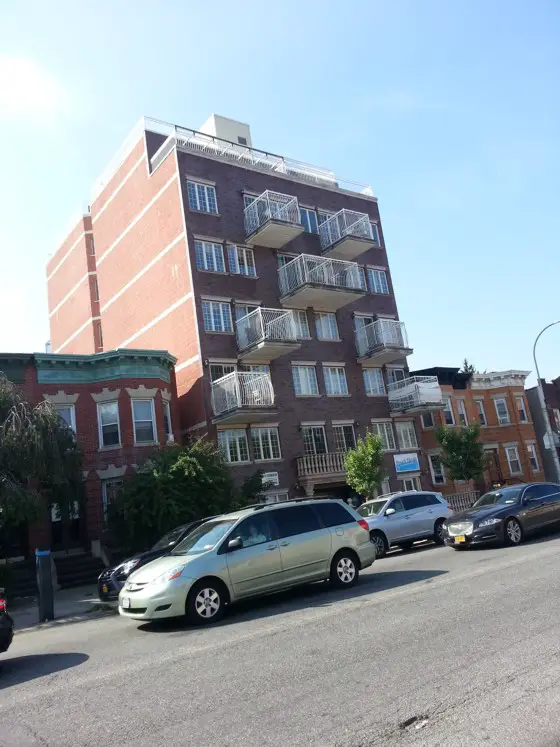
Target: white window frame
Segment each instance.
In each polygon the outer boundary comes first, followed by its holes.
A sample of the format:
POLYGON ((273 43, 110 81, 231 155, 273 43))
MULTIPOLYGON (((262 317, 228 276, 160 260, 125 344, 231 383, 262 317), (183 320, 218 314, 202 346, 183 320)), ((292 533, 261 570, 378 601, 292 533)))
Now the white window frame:
POLYGON ((466 410, 465 400, 461 398, 456 399, 457 406, 458 424, 464 427, 468 426, 468 418, 466 410))
POLYGON ((190 210, 215 215, 219 214, 218 210, 216 189, 214 185, 205 184, 191 179, 187 179, 187 195, 190 210), (215 210, 210 209, 212 200, 215 206, 215 210), (201 192, 205 196, 201 197, 201 192))
POLYGON ((171 412, 170 402, 167 400, 163 400, 164 426, 166 441, 169 442, 174 441, 173 429, 172 425, 171 412), (166 419, 167 421, 167 427, 166 427, 166 419))
POLYGON ((540 466, 536 444, 533 442, 526 442, 526 445, 529 458, 530 465, 533 472, 540 472, 540 466))
POLYGON ((195 252, 195 264, 198 271, 222 274, 226 274, 226 269, 223 248, 223 244, 215 242, 196 239, 194 242, 195 252), (198 263, 200 258, 201 264, 198 263))
POLYGON ((244 209, 246 209, 254 200, 258 198, 258 195, 249 194, 244 192, 243 197, 244 205, 244 209))
POLYGON ((297 339, 311 339, 308 316, 306 310, 293 309, 296 328, 296 333, 297 339), (301 333, 305 332, 305 334, 301 333))
POLYGON ((120 412, 119 403, 117 399, 101 403, 97 403, 98 438, 100 449, 113 449, 120 448, 122 444, 120 422, 120 412), (117 404, 117 415, 118 443, 114 444, 105 445, 103 437, 103 428, 101 418, 101 412, 103 407, 112 404, 117 404))
POLYGON ((124 482, 123 478, 108 478, 101 481, 102 495, 102 504, 103 518, 107 522, 108 514, 109 501, 107 493, 107 486, 110 484, 118 484, 121 488, 124 482))
POLYGON ((405 380, 407 376, 405 369, 400 367, 387 367, 387 383, 390 384, 399 382, 405 380))
POLYGON ((370 293, 380 295, 390 295, 390 293, 387 275, 387 271, 383 269, 367 267, 366 272, 368 280, 368 286, 370 293))
POLYGON ((68 425, 74 434, 76 436, 76 427, 75 404, 61 404, 59 405, 53 405, 54 409, 59 413, 59 418, 68 425), (60 416, 60 410, 68 410, 70 415, 70 423, 60 416))
POLYGON ((230 303, 226 302, 203 299, 202 302, 202 313, 204 329, 206 333, 233 334, 233 322, 230 303), (217 306, 219 313, 219 317, 223 327, 221 329, 214 327, 215 318, 214 315, 214 310, 217 306), (205 305, 209 308, 212 327, 208 328, 206 324, 207 319, 204 313, 205 305), (229 322, 229 327, 226 323, 229 322))
POLYGON ((453 409, 452 398, 450 397, 445 397, 444 400, 445 406, 443 410, 444 425, 450 427, 456 425, 455 414, 453 409), (445 416, 446 412, 451 414, 451 423, 447 423, 445 416))
POLYGON ((383 451, 388 452, 396 451, 397 447, 394 434, 392 422, 390 421, 375 421, 371 423, 371 432, 375 435, 381 436, 383 444, 383 451))
POLYGON ((235 303, 235 318, 236 322, 243 317, 256 310, 260 306, 256 305, 248 304, 235 303))
POLYGON ((506 397, 498 397, 494 399, 494 403, 496 414, 498 421, 499 425, 511 425, 511 417, 510 415, 506 397), (507 419, 501 417, 499 413, 498 405, 499 401, 503 403, 507 414, 507 419))
POLYGON ((247 247, 236 245, 227 245, 228 260, 230 273, 252 278, 257 278, 255 258, 253 249, 247 247))
POLYGON ((318 234, 318 218, 316 210, 312 208, 305 207, 300 205, 300 219, 301 223, 304 227, 305 233, 318 234), (309 214, 313 214, 315 222, 316 230, 312 230, 309 214))
MULTIPOLYGON (((151 445, 158 443, 154 401, 154 398, 143 398, 133 397, 131 400, 131 406, 133 429, 134 445, 142 446, 143 445, 151 445), (137 441, 136 424, 137 423, 134 410, 134 406, 135 402, 149 402, 151 407, 151 418, 153 438, 151 440, 141 441, 137 441)), ((147 420, 139 420, 138 423, 147 423, 147 420)))
POLYGON ((423 488, 421 488, 420 478, 417 476, 410 476, 404 477, 398 477, 397 479, 402 482, 402 491, 419 491, 423 488))
POLYGON ((521 460, 519 454, 519 450, 517 445, 514 444, 510 445, 504 445, 504 448, 511 476, 523 474, 523 470, 521 460), (512 462, 517 461, 519 466, 519 470, 514 470, 512 467, 512 462), (510 451, 514 452, 515 456, 510 458, 510 451))
POLYGON ((434 428, 436 424, 434 413, 432 411, 428 411, 421 414, 421 418, 422 428, 424 430, 428 430, 434 428), (431 419, 431 425, 426 425, 424 418, 428 415, 431 419))
POLYGON ((347 453, 350 449, 354 449, 356 445, 356 438, 354 425, 351 423, 347 423, 341 424, 337 423, 332 425, 333 435, 334 451, 337 453, 347 453), (344 429, 349 427, 352 431, 352 437, 353 445, 351 448, 347 446, 344 436, 344 429), (341 444, 345 448, 338 448, 341 444), (336 436, 340 434, 340 439, 336 436), (341 443, 336 443, 338 439, 341 443))
POLYGON ((486 427, 488 423, 484 402, 482 399, 475 399, 474 401, 476 406, 479 425, 482 427, 486 427), (484 422, 481 421, 484 420, 484 422))
POLYGON ((250 463, 250 454, 246 428, 237 428, 218 431, 218 444, 223 461, 229 464, 246 464, 250 463), (236 459, 231 459, 232 446, 238 458, 236 459), (242 458, 243 454, 243 450, 240 441, 244 443, 246 458, 242 458))
POLYGON ((435 486, 442 485, 446 484, 446 480, 445 469, 443 462, 441 460, 441 455, 436 453, 434 454, 428 454, 428 461, 431 475, 432 483, 435 486), (439 472, 441 475, 441 479, 439 480, 436 479, 436 473, 435 468, 433 463, 433 459, 439 459, 439 472))
POLYGON ((523 395, 515 395, 516 408, 518 415, 519 419, 519 423, 525 424, 529 423, 528 412, 525 403, 525 399, 523 395), (521 412, 525 418, 521 420, 521 412), (519 406, 521 403, 521 409, 519 406))
POLYGON ((338 328, 336 314, 332 312, 320 312, 316 311, 314 314, 315 320, 315 327, 317 339, 321 341, 335 341, 339 342, 340 338, 338 328))
POLYGON ((303 364, 292 364, 292 375, 294 390, 296 397, 315 397, 320 396, 318 382, 316 367, 315 365, 303 364), (313 384, 304 391, 302 385, 303 384, 313 384), (300 392, 297 391, 296 380, 300 386, 300 392), (311 376, 311 369, 313 373, 311 376))
POLYGON ((348 384, 346 375, 346 371, 344 366, 331 365, 323 364, 323 376, 325 384, 325 390, 328 397, 342 397, 349 396, 348 384), (333 383, 337 384, 336 389, 332 387, 333 383))
POLYGON ((414 421, 397 421, 395 424, 395 429, 400 451, 413 450, 418 449, 418 441, 414 421))
POLYGON ((381 368, 371 367, 363 367, 362 371, 363 375, 364 387, 367 396, 386 396, 386 391, 385 382, 383 376, 383 372, 381 368))
POLYGON ((289 500, 289 490, 284 490, 286 491, 268 492, 259 494, 261 498, 262 503, 266 504, 284 502, 289 500))
POLYGON ((235 364, 215 362, 209 362, 209 374, 211 383, 215 381, 224 376, 234 372, 237 370, 237 365, 235 364), (224 369, 228 369, 231 368, 231 371, 229 370, 221 376, 213 378, 212 372, 212 368, 216 366, 220 366, 224 369))
POLYGON ((329 453, 329 448, 324 425, 305 425, 301 427, 302 438, 304 445, 304 456, 313 456, 320 455, 324 453, 329 453), (321 432, 323 437, 323 441, 325 448, 324 452, 316 450, 316 439, 312 436, 306 441, 305 432, 308 431, 312 434, 317 431, 321 432), (308 451, 307 448, 308 444, 313 446, 313 450, 308 451))
POLYGON ((270 364, 243 364, 240 369, 241 370, 246 372, 259 373, 263 373, 270 374, 270 364))
POLYGON ((279 430, 277 426, 256 426, 251 428, 251 442, 253 453, 254 462, 269 462, 282 460, 282 454, 279 430), (273 456, 266 458, 264 456, 263 442, 268 441, 267 445, 271 454, 273 454, 273 440, 270 435, 274 433, 276 437, 278 450, 278 456, 273 456), (260 452, 260 457, 255 446, 255 441, 258 441, 258 449, 260 452))

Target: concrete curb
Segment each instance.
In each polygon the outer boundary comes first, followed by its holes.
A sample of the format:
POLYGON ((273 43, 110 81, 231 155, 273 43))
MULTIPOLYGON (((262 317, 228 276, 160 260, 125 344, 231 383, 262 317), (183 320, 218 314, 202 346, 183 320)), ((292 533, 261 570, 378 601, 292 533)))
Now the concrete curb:
POLYGON ((58 618, 51 621, 40 623, 39 622, 19 628, 15 627, 14 634, 19 635, 46 629, 100 618, 118 614, 118 608, 116 604, 98 602, 85 612, 58 618))

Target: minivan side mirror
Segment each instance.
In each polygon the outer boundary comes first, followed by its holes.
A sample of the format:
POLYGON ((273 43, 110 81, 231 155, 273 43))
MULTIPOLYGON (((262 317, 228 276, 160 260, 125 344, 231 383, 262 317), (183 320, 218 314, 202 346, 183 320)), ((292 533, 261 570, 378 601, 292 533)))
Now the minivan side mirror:
POLYGON ((390 516, 396 513, 396 510, 393 508, 388 508, 387 510, 386 508, 385 514, 386 516, 390 516))
POLYGON ((229 541, 227 546, 228 552, 230 552, 244 548, 243 547, 243 542, 242 538, 239 536, 234 538, 229 541))

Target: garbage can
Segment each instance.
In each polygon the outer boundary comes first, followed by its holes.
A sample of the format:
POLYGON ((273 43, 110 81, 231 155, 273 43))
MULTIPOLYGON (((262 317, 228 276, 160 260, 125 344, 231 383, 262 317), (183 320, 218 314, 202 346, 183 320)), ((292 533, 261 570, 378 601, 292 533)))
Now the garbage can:
POLYGON ((35 554, 36 558, 37 579, 38 589, 38 606, 39 622, 45 622, 54 619, 54 591, 52 578, 51 557, 50 550, 36 550, 35 554))

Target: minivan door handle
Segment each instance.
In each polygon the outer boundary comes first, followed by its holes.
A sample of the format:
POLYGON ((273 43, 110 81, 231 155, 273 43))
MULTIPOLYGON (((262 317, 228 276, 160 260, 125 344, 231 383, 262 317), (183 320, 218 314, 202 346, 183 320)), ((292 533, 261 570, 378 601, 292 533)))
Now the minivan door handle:
POLYGON ((267 551, 275 551, 273 550, 277 549, 277 547, 276 545, 272 545, 267 548, 267 551))
POLYGON ((288 542, 281 542, 280 545, 281 547, 285 547, 289 546, 290 543, 288 542))

